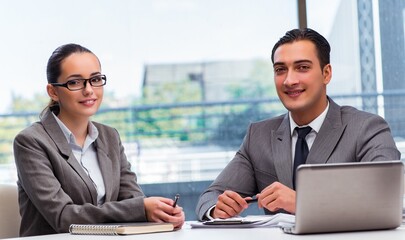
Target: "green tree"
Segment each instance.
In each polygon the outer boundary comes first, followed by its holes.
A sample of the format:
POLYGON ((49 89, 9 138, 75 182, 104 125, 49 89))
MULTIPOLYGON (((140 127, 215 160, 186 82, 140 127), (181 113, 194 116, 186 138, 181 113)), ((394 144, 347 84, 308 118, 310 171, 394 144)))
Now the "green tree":
POLYGON ((49 97, 46 95, 38 93, 36 93, 31 97, 29 98, 18 95, 13 93, 12 95, 11 112, 15 113, 22 112, 40 112, 47 105, 49 101, 49 97))
POLYGON ((276 92, 273 79, 273 69, 270 61, 264 60, 256 60, 253 68, 251 72, 247 78, 242 82, 233 84, 228 87, 228 90, 233 99, 237 100, 242 99, 255 99, 268 98, 276 96, 276 92))
MULTIPOLYGON (((251 122, 259 120, 266 117, 270 117, 269 112, 266 113, 266 109, 261 108, 257 105, 245 105, 236 107, 228 114, 224 115, 222 121, 218 124, 217 129, 211 139, 218 144, 224 146, 231 146, 235 147, 240 144, 245 134, 247 126, 251 122)), ((253 68, 249 76, 245 81, 229 86, 228 90, 230 94, 235 100, 246 99, 267 99, 276 96, 276 92, 273 79, 273 69, 270 61, 264 60, 256 60, 253 68)))
MULTIPOLYGON (((201 136, 196 136, 196 131, 188 131, 198 127, 203 109, 198 107, 182 108, 173 108, 167 109, 158 107, 153 109, 143 111, 136 113, 136 128, 137 134, 147 136, 157 136, 160 138, 176 139, 183 142, 192 140, 201 136)), ((144 87, 142 100, 134 104, 146 106, 166 104, 182 103, 199 102, 201 99, 201 93, 198 83, 191 83, 187 80, 176 82, 167 82, 156 85, 144 87)))

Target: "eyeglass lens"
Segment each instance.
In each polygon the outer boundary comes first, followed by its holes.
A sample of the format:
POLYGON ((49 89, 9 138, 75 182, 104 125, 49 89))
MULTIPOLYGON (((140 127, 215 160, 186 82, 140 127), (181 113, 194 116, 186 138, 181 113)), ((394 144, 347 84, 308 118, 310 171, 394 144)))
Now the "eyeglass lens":
POLYGON ((89 79, 76 79, 67 81, 67 87, 71 90, 78 90, 82 89, 86 87, 87 82, 89 82, 91 86, 96 87, 100 87, 106 84, 106 77, 103 75, 99 75, 101 76, 96 76, 89 79))

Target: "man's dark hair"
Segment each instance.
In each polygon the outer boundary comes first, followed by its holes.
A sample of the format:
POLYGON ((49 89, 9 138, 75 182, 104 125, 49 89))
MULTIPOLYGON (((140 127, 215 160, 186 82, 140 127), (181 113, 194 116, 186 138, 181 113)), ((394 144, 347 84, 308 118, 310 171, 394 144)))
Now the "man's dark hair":
POLYGON ((330 53, 331 49, 329 44, 327 40, 323 36, 317 32, 309 28, 302 29, 294 29, 289 31, 281 38, 279 40, 274 46, 272 52, 271 59, 274 64, 274 54, 278 47, 284 44, 291 43, 302 40, 309 40, 315 45, 321 69, 326 65, 330 63, 330 53))

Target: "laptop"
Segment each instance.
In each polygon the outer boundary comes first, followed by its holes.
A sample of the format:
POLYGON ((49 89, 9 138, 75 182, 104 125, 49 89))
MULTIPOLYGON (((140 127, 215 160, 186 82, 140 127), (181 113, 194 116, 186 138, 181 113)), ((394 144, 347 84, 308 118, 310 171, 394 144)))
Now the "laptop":
POLYGON ((296 198, 296 214, 295 225, 282 227, 284 232, 294 234, 301 234, 350 231, 393 229, 401 225, 402 217, 404 186, 404 164, 400 161, 389 161, 385 162, 313 164, 302 165, 297 169, 296 198))

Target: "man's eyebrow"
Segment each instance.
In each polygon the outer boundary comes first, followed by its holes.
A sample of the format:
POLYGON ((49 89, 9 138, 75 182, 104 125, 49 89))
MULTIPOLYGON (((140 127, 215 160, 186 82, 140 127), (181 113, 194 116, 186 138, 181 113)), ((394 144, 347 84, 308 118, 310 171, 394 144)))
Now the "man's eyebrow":
POLYGON ((283 62, 275 62, 273 65, 273 67, 278 66, 283 66, 286 64, 283 62))
MULTIPOLYGON (((301 60, 298 60, 293 62, 293 64, 308 63, 312 64, 313 62, 310 60, 305 59, 301 60)), ((281 66, 287 65, 283 62, 276 62, 272 65, 274 66, 272 67, 281 66)))
POLYGON ((311 60, 307 60, 306 59, 302 60, 298 60, 294 62, 294 64, 307 63, 311 63, 312 65, 312 61, 311 60))

